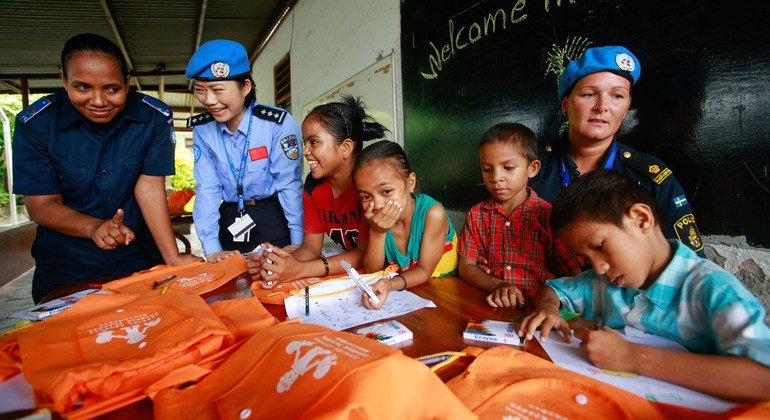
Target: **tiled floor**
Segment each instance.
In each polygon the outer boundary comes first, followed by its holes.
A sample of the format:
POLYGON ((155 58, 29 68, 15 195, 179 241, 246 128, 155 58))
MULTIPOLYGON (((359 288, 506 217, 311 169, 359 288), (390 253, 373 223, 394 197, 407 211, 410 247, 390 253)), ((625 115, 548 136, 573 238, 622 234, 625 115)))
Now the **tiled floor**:
MULTIPOLYGON (((33 268, 6 284, 0 287, 0 332, 4 331, 14 326, 20 320, 8 317, 10 315, 19 312, 33 305, 31 294, 32 277, 35 269, 33 268)), ((191 226, 190 233, 184 235, 190 242, 193 255, 202 256, 202 249, 193 226, 191 226)))

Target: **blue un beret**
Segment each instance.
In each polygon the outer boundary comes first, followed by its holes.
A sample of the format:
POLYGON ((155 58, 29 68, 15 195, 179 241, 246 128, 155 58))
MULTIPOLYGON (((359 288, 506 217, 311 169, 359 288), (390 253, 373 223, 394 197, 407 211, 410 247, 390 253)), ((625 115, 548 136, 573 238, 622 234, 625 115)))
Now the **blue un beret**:
POLYGON ((578 80, 587 75, 602 71, 610 71, 628 77, 633 86, 641 75, 641 66, 637 58, 627 49, 621 46, 607 46, 603 47, 596 47, 587 49, 581 57, 569 63, 562 74, 559 80, 558 95, 560 101, 578 80))
POLYGON ((193 55, 188 63, 185 75, 186 79, 193 79, 206 81, 211 80, 226 80, 234 78, 250 72, 250 66, 248 56, 244 47, 239 43, 229 40, 220 39, 208 41, 199 47, 193 55))

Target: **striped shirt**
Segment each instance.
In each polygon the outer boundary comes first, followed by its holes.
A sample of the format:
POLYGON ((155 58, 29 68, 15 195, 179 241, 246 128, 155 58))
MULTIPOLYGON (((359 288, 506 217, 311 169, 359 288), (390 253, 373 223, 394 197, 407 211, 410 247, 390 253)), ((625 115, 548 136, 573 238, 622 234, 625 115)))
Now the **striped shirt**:
POLYGON ((477 260, 481 256, 486 258, 493 277, 513 284, 522 291, 525 297, 534 297, 538 289, 546 280, 567 274, 581 267, 576 258, 560 240, 551 234, 549 219, 551 211, 551 205, 540 198, 531 188, 527 187, 529 195, 525 202, 515 208, 509 216, 505 214, 501 204, 493 198, 478 203, 469 210, 459 242, 458 252, 460 256, 472 260, 477 260))
POLYGON ((577 277, 553 280, 546 282, 557 294, 565 310, 581 312, 586 319, 595 320, 600 317, 608 327, 617 329, 629 326, 679 342, 689 350, 697 353, 744 356, 766 366, 770 366, 770 328, 764 323, 765 309, 753 294, 735 277, 709 260, 699 257, 688 247, 675 240, 668 240, 675 252, 672 259, 656 281, 646 290, 616 287, 590 269, 577 277))

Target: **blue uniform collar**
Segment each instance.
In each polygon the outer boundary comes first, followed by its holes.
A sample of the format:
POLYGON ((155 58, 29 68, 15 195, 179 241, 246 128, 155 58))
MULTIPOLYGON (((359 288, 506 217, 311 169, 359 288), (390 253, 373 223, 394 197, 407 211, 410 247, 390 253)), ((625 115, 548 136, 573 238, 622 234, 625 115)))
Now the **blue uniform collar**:
POLYGON ((238 131, 245 136, 248 133, 249 121, 252 116, 251 110, 255 102, 253 102, 246 106, 246 111, 243 116, 235 133, 231 133, 227 128, 226 124, 224 123, 217 122, 218 129, 222 133, 226 133, 230 135, 235 135, 238 131))
MULTIPOLYGON (((115 129, 121 125, 124 119, 141 122, 149 121, 154 110, 147 106, 141 106, 139 96, 136 92, 129 92, 127 96, 125 106, 121 113, 113 120, 115 129)), ((86 122, 86 118, 73 106, 68 97, 66 90, 62 90, 56 93, 56 98, 61 105, 57 121, 57 130, 63 130, 78 121, 86 122)))
MULTIPOLYGON (((560 154, 565 157, 565 161, 571 173, 577 173, 577 167, 569 151, 568 137, 564 136, 559 143, 558 141, 558 146, 560 150, 560 154)), ((618 137, 614 136, 612 141, 603 155, 599 165, 600 167, 604 167, 610 157, 610 153, 613 149, 613 146, 618 145, 618 151, 621 144, 617 142, 617 138, 618 137)))

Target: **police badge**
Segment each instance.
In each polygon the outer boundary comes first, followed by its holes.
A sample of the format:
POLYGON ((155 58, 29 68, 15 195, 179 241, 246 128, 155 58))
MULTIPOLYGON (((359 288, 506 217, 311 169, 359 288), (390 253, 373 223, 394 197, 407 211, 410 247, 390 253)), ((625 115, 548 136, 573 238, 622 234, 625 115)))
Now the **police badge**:
POLYGON ((280 144, 283 151, 287 158, 291 160, 296 160, 299 156, 299 152, 297 138, 295 134, 291 134, 286 136, 280 140, 280 144))

